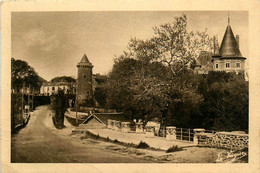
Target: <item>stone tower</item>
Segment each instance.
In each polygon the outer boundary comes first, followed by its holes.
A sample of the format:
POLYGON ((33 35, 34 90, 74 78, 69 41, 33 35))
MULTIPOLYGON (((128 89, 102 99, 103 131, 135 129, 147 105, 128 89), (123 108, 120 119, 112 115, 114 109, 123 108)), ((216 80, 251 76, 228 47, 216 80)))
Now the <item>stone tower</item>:
POLYGON ((93 66, 89 61, 86 55, 87 54, 84 54, 81 60, 78 64, 77 66, 78 70, 77 85, 76 97, 78 105, 86 104, 86 100, 92 100, 93 98, 92 79, 92 70, 93 66))

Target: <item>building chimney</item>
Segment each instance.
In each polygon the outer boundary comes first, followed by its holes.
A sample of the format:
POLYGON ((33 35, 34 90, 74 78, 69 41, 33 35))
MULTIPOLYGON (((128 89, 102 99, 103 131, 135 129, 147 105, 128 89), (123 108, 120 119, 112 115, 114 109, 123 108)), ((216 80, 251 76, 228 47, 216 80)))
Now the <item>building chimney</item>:
POLYGON ((236 35, 236 40, 238 48, 239 48, 239 35, 236 35))

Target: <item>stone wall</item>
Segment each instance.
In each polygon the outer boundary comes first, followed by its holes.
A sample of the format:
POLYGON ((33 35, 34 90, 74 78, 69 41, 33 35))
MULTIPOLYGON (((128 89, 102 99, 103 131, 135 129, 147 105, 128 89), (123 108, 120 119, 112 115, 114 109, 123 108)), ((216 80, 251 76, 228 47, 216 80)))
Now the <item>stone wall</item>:
POLYGON ((225 59, 227 60, 216 59, 214 62, 214 71, 224 71, 231 72, 229 71, 238 72, 243 72, 245 69, 245 63, 244 59, 225 59), (226 63, 229 63, 230 65, 230 67, 228 68, 226 67, 226 63), (238 63, 240 63, 240 67, 236 67, 237 62, 238 63), (216 68, 216 64, 218 64, 218 68, 216 68))
POLYGON ((248 142, 249 136, 248 134, 244 134, 237 132, 218 132, 214 134, 210 133, 203 133, 195 134, 198 140, 197 141, 199 146, 205 146, 218 147, 222 147, 230 149, 241 149, 248 148, 248 142))

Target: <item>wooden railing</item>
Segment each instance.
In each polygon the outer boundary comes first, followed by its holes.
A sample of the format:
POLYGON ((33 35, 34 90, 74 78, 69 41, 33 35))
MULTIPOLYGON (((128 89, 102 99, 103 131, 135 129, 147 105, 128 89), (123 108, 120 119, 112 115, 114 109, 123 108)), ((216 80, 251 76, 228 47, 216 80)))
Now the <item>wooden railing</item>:
POLYGON ((193 129, 185 128, 176 128, 176 139, 181 140, 193 141, 194 135, 194 133, 193 129))

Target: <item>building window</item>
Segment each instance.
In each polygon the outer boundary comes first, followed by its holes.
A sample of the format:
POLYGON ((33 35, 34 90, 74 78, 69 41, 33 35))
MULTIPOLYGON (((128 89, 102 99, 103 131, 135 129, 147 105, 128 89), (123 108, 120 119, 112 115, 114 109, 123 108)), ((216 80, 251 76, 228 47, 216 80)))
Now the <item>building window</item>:
POLYGON ((230 63, 228 61, 226 64, 226 68, 230 68, 230 63))
POLYGON ((240 62, 237 62, 236 64, 236 68, 240 68, 240 62))
POLYGON ((219 67, 218 63, 217 65, 216 63, 216 69, 220 68, 219 67))
POLYGON ((86 78, 86 75, 84 75, 84 78, 86 78))
POLYGON ((55 87, 52 87, 52 90, 55 90, 55 87))

